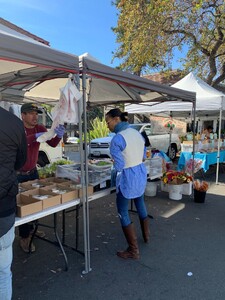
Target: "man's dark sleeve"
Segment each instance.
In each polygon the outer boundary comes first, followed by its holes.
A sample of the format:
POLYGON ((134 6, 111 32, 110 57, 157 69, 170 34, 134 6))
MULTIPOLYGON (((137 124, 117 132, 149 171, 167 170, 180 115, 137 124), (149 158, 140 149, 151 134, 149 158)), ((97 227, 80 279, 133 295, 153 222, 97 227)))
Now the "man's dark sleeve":
POLYGON ((20 131, 20 135, 19 138, 17 154, 16 158, 15 167, 14 165, 15 170, 20 170, 25 163, 27 158, 27 141, 23 125, 20 131))

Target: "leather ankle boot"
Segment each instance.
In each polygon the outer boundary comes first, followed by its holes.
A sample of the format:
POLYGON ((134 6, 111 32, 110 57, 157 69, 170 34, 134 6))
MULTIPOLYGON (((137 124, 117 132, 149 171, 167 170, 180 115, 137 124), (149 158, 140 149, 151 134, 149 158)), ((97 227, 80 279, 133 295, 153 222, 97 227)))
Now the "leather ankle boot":
POLYGON ((123 227, 122 228, 128 244, 128 248, 126 250, 117 252, 117 256, 118 256, 125 259, 131 258, 132 259, 139 259, 139 251, 138 246, 137 239, 134 227, 134 226, 132 223, 127 226, 123 227))
POLYGON ((143 237, 145 243, 148 243, 149 241, 150 234, 149 223, 149 219, 147 216, 146 218, 142 220, 140 219, 141 228, 143 237))

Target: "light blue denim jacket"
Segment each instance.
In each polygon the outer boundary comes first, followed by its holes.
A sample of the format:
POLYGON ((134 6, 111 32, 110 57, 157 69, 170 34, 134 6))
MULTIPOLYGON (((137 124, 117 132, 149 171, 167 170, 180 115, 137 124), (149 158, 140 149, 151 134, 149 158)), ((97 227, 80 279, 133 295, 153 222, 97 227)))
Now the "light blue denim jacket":
MULTIPOLYGON (((142 163, 134 167, 124 169, 125 163, 123 158, 122 151, 125 149, 126 145, 125 139, 123 137, 119 132, 128 128, 130 123, 124 122, 119 122, 115 127, 114 132, 117 134, 113 138, 110 145, 110 153, 114 161, 114 167, 117 172, 116 184, 117 194, 119 189, 119 188, 124 197, 129 199, 133 199, 139 197, 144 193, 146 185, 147 179, 147 173, 145 165, 142 163)), ((146 156, 146 148, 144 149, 143 158, 147 157, 146 156)))

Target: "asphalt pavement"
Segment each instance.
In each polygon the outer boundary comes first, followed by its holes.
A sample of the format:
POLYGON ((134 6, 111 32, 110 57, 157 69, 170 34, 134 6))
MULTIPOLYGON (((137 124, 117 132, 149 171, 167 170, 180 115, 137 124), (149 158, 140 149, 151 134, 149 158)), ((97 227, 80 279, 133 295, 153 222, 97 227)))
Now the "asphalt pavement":
MULTIPOLYGON (((206 180, 210 182, 210 188, 207 193, 205 203, 195 203, 192 197, 184 195, 181 201, 168 200, 168 193, 160 191, 159 185, 156 197, 145 197, 149 214, 153 217, 150 221, 151 238, 149 244, 145 244, 142 239, 137 214, 131 211, 131 217, 136 227, 141 256, 139 260, 124 260, 116 256, 116 250, 125 249, 126 244, 116 211, 115 200, 115 194, 90 202, 90 240, 91 250, 90 254, 92 271, 84 275, 84 256, 70 248, 65 248, 69 264, 69 271, 64 270, 64 260, 60 250, 57 246, 35 238, 36 252, 31 254, 23 253, 18 245, 18 235, 14 241, 13 282, 13 300, 59 299, 98 300, 108 299, 112 300, 125 299, 141 300, 145 299, 162 300, 225 300, 224 274, 225 266, 225 187, 224 183, 225 175, 222 168, 219 176, 220 184, 215 186, 215 173, 213 169, 205 175, 206 180)), ((75 247, 75 211, 66 213, 66 243, 75 247)), ((79 250, 83 250, 83 221, 81 208, 79 219, 79 250)), ((48 239, 54 240, 54 235, 52 229, 44 228, 48 239)), ((39 220, 51 225, 53 220, 52 216, 39 220)), ((61 214, 59 220, 59 227, 61 223, 61 214)))

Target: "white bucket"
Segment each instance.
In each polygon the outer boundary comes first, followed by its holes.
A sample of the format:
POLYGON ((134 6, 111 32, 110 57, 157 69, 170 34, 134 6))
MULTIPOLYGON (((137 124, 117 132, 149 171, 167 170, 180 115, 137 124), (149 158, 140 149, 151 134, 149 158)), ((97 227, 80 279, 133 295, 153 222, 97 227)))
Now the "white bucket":
POLYGON ((185 183, 181 186, 183 186, 182 193, 184 195, 191 195, 192 193, 192 182, 188 182, 190 183, 185 183))
POLYGON ((145 190, 145 194, 146 196, 150 196, 151 197, 156 196, 157 190, 157 182, 147 182, 146 188, 145 190))
POLYGON ((174 200, 180 200, 182 199, 182 195, 183 187, 182 185, 177 185, 169 184, 169 199, 174 200))
POLYGON ((161 191, 166 192, 168 192, 168 184, 163 183, 163 181, 161 181, 161 191))

